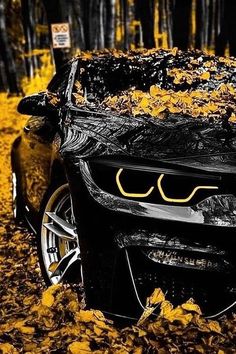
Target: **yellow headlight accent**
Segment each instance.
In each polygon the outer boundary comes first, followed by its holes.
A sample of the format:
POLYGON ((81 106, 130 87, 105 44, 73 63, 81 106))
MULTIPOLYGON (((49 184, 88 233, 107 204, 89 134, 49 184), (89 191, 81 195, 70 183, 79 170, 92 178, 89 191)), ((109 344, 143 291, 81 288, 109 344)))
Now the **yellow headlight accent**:
POLYGON ((119 189, 119 190, 123 196, 127 197, 142 198, 149 196, 152 192, 154 188, 155 187, 151 187, 146 193, 131 193, 125 192, 120 182, 120 176, 123 170, 123 168, 120 168, 117 173, 116 176, 116 182, 119 189))
POLYGON ((190 195, 186 198, 182 199, 178 199, 168 198, 165 194, 162 188, 161 183, 162 180, 164 176, 164 174, 161 174, 158 179, 157 182, 158 189, 163 199, 164 200, 168 202, 183 203, 185 203, 191 200, 197 191, 201 189, 218 189, 218 187, 216 186, 198 186, 194 188, 190 195))

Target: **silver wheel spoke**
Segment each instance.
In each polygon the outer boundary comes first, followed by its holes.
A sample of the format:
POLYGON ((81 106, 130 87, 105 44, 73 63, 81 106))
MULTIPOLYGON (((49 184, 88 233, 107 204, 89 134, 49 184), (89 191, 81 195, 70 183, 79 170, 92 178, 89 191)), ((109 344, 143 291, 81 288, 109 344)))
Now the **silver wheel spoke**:
POLYGON ((56 276, 60 276, 58 282, 61 282, 69 269, 75 262, 80 261, 80 253, 78 248, 77 248, 68 252, 59 262, 56 268, 52 274, 51 274, 50 278, 52 278, 56 276))
POLYGON ((44 223, 43 225, 46 229, 50 231, 54 234, 60 238, 65 240, 68 241, 75 241, 76 239, 76 237, 68 234, 64 231, 60 229, 52 223, 44 223))
POLYGON ((54 212, 46 212, 46 214, 50 219, 67 233, 70 235, 75 237, 77 233, 76 232, 76 226, 69 223, 65 220, 60 217, 54 212))

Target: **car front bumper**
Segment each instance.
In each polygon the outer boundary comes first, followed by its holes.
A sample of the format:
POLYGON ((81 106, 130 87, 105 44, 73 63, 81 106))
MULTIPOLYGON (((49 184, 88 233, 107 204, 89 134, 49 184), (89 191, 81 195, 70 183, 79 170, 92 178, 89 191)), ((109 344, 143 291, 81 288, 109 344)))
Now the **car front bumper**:
POLYGON ((67 160, 66 164, 73 203, 74 214, 77 225, 80 245, 87 306, 101 309, 102 311, 132 318, 138 317, 144 308, 146 299, 156 287, 161 287, 166 294, 167 299, 176 304, 182 303, 192 297, 199 303, 206 315, 217 315, 233 304, 236 296, 235 274, 236 270, 234 251, 236 245, 235 234, 236 216, 234 211, 236 200, 233 194, 216 195, 208 198, 193 207, 166 206, 124 199, 106 192, 95 183, 88 163, 81 159, 76 162, 67 160))

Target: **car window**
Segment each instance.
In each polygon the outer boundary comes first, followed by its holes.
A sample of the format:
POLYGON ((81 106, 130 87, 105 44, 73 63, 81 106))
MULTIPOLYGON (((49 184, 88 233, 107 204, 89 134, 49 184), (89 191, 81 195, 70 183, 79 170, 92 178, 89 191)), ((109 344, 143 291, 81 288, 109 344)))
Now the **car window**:
POLYGON ((163 70, 160 68, 163 58, 150 57, 149 59, 136 57, 131 60, 127 57, 116 57, 108 54, 108 55, 94 57, 90 60, 79 60, 79 64, 76 73, 72 95, 79 104, 81 95, 86 95, 86 99, 89 101, 101 101, 108 96, 122 92, 134 87, 138 90, 148 91, 151 85, 162 82, 163 80, 163 70))
POLYGON ((117 65, 116 58, 111 57, 109 58, 99 58, 93 61, 87 60, 79 61, 79 63, 75 77, 72 95, 78 99, 78 95, 85 95, 88 101, 96 100, 100 100, 104 98, 108 93, 112 94, 118 91, 125 90, 130 87, 131 83, 130 80, 130 76, 127 72, 122 65, 117 65))

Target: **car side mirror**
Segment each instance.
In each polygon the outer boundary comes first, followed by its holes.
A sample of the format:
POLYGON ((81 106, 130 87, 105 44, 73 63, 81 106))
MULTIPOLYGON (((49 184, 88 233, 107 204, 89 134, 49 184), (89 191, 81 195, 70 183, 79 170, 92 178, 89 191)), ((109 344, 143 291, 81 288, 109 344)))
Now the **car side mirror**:
POLYGON ((53 110, 55 110, 55 106, 52 106, 48 101, 48 93, 46 92, 41 92, 39 93, 24 97, 19 103, 17 108, 18 112, 22 114, 36 116, 47 115, 48 113, 52 113, 53 110))

